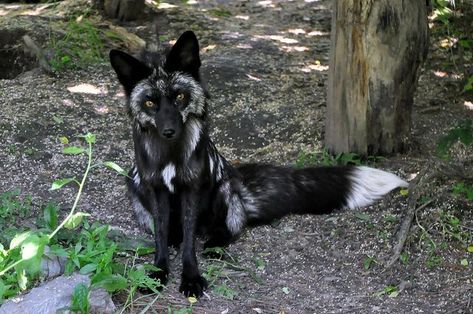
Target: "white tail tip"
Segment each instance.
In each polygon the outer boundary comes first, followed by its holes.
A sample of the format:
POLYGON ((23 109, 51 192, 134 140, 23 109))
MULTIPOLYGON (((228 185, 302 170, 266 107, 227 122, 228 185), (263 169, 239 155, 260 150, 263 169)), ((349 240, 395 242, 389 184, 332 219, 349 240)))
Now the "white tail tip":
POLYGON ((408 183, 396 175, 385 171, 363 166, 357 166, 349 177, 351 184, 351 188, 347 198, 347 208, 353 209, 369 205, 394 189, 400 187, 407 187, 408 183))

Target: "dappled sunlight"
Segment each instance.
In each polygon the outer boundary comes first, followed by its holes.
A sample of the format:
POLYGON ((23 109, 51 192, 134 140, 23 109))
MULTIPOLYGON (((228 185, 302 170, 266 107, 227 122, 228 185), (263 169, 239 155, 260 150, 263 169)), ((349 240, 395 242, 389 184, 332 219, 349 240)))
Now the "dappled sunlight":
POLYGON ((262 80, 261 79, 257 77, 250 74, 246 74, 246 76, 250 79, 258 82, 262 80))
POLYGON ((4 16, 8 14, 10 12, 5 10, 1 8, 0 8, 0 16, 4 16))
POLYGON ((300 68, 301 71, 307 73, 309 73, 315 71, 319 72, 326 71, 330 68, 329 67, 328 65, 322 65, 318 60, 313 63, 306 64, 304 67, 300 68))
POLYGON ((265 0, 263 1, 259 1, 257 2, 258 4, 259 5, 266 8, 274 8, 277 6, 272 2, 274 1, 269 0, 265 0))
POLYGON ((464 104, 465 107, 469 110, 473 110, 473 102, 469 101, 465 101, 464 104))
POLYGON ((239 44, 235 47, 237 48, 242 49, 252 49, 253 47, 249 44, 239 44))
POLYGON ((47 5, 43 5, 31 10, 27 10, 20 13, 20 15, 33 16, 37 16, 41 14, 46 9, 52 5, 53 4, 45 4, 47 5))
POLYGON ((257 35, 253 37, 256 39, 267 39, 280 42, 280 43, 289 44, 294 44, 299 42, 298 40, 290 38, 285 37, 281 35, 257 35))
POLYGON ((65 99, 62 101, 65 106, 70 107, 74 107, 75 105, 75 103, 70 99, 65 99))
POLYGON ((77 93, 88 94, 97 95, 104 94, 107 92, 102 88, 100 88, 94 85, 86 83, 82 83, 74 86, 68 87, 67 86, 67 90, 72 93, 77 93))
POLYGON ((218 46, 214 44, 201 48, 203 49, 200 50, 204 53, 205 53, 216 48, 218 46))
POLYGON ((302 34, 306 34, 306 31, 302 29, 298 28, 296 29, 291 29, 287 30, 287 32, 293 34, 297 35, 302 34))
POLYGON ((109 113, 109 107, 105 105, 97 105, 99 106, 94 106, 94 109, 97 113, 102 115, 105 114, 109 113))
POLYGON ((316 31, 312 31, 307 34, 308 37, 319 36, 326 36, 330 35, 329 32, 325 32, 314 30, 316 31))
POLYGON ((463 79, 463 75, 462 74, 450 73, 445 72, 445 71, 436 70, 432 72, 436 77, 443 78, 450 78, 456 80, 461 80, 463 79))
POLYGON ((309 48, 304 46, 281 46, 280 49, 286 52, 300 52, 309 51, 309 48))
MULTIPOLYGON (((158 9, 166 10, 164 9, 172 9, 177 8, 177 5, 168 3, 166 2, 161 2, 157 5, 158 9)), ((155 1, 150 1, 153 2, 155 1)), ((155 3, 154 5, 156 5, 155 3)))
POLYGON ((249 20, 249 16, 243 15, 236 15, 235 18, 243 20, 249 20))
POLYGON ((236 39, 238 39, 242 37, 243 35, 241 33, 237 32, 224 32, 223 34, 223 38, 236 39))

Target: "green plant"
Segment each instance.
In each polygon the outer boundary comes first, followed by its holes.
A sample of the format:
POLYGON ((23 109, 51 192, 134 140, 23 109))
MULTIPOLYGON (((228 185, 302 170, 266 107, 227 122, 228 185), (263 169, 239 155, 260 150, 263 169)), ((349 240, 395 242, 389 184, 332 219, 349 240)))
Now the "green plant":
POLYGON ((437 146, 437 153, 440 157, 444 159, 448 159, 449 155, 448 153, 451 147, 458 141, 466 145, 471 145, 473 142, 473 120, 469 119, 461 122, 454 128, 448 131, 447 135, 441 138, 437 146))
MULTIPOLYGON (((311 166, 319 164, 327 166, 342 165, 362 165, 362 160, 360 156, 354 153, 340 153, 334 156, 331 155, 325 148, 322 152, 301 152, 296 161, 296 167, 304 167, 311 166)), ((369 160, 379 160, 381 157, 369 157, 369 160)))
POLYGON ((458 182, 453 185, 452 193, 456 196, 466 197, 464 198, 468 199, 466 200, 473 201, 473 185, 462 182, 458 182))
POLYGON ((210 9, 208 12, 212 15, 216 17, 231 17, 232 15, 233 14, 229 11, 225 9, 221 9, 213 8, 215 9, 210 9))
POLYGON ((31 209, 31 196, 26 196, 23 200, 20 196, 22 189, 16 188, 0 194, 0 225, 6 226, 6 225, 14 223, 20 218, 24 218, 30 213, 31 209))
MULTIPOLYGON (((203 275, 208 282, 210 288, 217 294, 229 299, 233 299, 238 293, 235 289, 231 288, 229 284, 237 284, 232 278, 232 271, 245 272, 256 282, 260 283, 262 279, 256 276, 255 272, 247 268, 238 265, 238 261, 221 248, 212 248, 211 250, 217 249, 217 252, 226 259, 219 259, 211 258, 207 259, 210 263, 203 275)), ((264 262, 257 262, 257 267, 262 266, 264 269, 264 262)))
POLYGON ((372 266, 373 265, 377 263, 377 261, 375 257, 367 256, 364 261, 363 264, 363 266, 365 270, 369 270, 372 266))
POLYGON ((89 287, 83 283, 81 283, 74 287, 72 298, 72 303, 70 309, 74 312, 82 313, 87 314, 89 313, 90 304, 89 303, 90 287, 89 287))
POLYGON ((382 290, 374 294, 377 296, 380 296, 387 295, 392 298, 396 297, 399 295, 399 291, 398 287, 393 285, 389 285, 382 290))
MULTIPOLYGON (((66 250, 58 241, 56 236, 65 229, 76 229, 82 224, 83 220, 88 214, 81 212, 76 212, 86 180, 91 169, 97 166, 103 165, 122 174, 126 172, 113 162, 92 164, 92 147, 96 140, 96 135, 88 133, 79 137, 87 143, 87 147, 69 146, 63 149, 63 154, 76 155, 86 154, 87 158, 87 165, 81 180, 79 181, 74 177, 55 180, 52 184, 51 190, 58 190, 67 184, 74 183, 78 184, 78 191, 71 209, 65 219, 58 224, 57 207, 50 203, 43 209, 43 228, 17 233, 11 240, 7 249, 0 242, 0 303, 5 299, 16 294, 21 290, 25 290, 39 275, 41 261, 46 245, 50 246, 50 254, 68 256, 71 262, 67 265, 67 271, 72 271, 75 267, 83 273, 95 273, 99 278, 93 276, 92 281, 94 285, 104 285, 107 290, 114 290, 124 288, 126 280, 113 273, 112 257, 116 251, 116 245, 106 241, 106 235, 109 227, 96 224, 89 226, 86 221, 77 241, 66 250)), ((19 192, 16 191, 1 195, 2 204, 1 211, 3 219, 9 219, 15 214, 21 214, 29 210, 29 201, 23 203, 18 201, 19 192)))
POLYGON ((64 26, 65 30, 65 34, 62 38, 58 39, 51 37, 49 42, 49 46, 54 52, 53 58, 50 61, 51 68, 55 71, 60 71, 66 69, 80 68, 88 64, 99 62, 103 60, 103 55, 104 43, 101 32, 89 21, 85 19, 77 20, 78 19, 73 19, 64 26))

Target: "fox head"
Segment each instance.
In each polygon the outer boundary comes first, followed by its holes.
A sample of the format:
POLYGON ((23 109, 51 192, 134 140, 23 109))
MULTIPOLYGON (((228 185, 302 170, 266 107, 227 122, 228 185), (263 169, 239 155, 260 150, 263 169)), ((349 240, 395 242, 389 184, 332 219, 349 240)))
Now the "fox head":
POLYGON ((164 58, 160 57, 157 53, 143 53, 143 58, 138 59, 124 52, 117 50, 110 50, 110 62, 117 75, 118 79, 123 86, 128 100, 128 107, 130 114, 139 127, 155 133, 163 139, 172 141, 180 137, 186 122, 205 117, 206 110, 206 92, 200 81, 199 69, 201 65, 198 40, 192 31, 187 31, 182 34, 164 58))

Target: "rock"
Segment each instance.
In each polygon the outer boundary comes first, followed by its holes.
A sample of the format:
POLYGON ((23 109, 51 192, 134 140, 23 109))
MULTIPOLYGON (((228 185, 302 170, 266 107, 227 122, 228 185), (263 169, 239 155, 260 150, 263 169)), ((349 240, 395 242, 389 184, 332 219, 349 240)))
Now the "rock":
POLYGON ((58 276, 63 274, 65 269, 65 265, 67 261, 66 257, 57 256, 50 254, 49 255, 50 249, 48 246, 45 249, 44 255, 41 261, 41 270, 42 278, 47 279, 51 279, 58 276))
MULTIPOLYGON (((53 314, 60 310, 70 306, 72 294, 75 286, 81 283, 90 284, 90 278, 86 275, 76 274, 69 276, 60 276, 55 279, 45 283, 38 287, 34 288, 28 293, 12 299, 4 303, 0 308, 0 314, 49 314, 53 314)), ((90 306, 90 313, 114 313, 116 308, 108 293, 102 289, 92 290, 89 298, 90 306)))
POLYGON ((116 307, 109 294, 106 290, 102 289, 97 289, 92 291, 89 297, 90 311, 91 314, 97 313, 98 314, 110 314, 115 313, 116 307))

